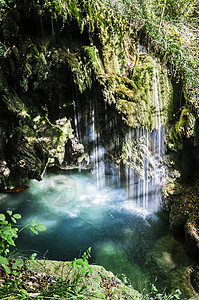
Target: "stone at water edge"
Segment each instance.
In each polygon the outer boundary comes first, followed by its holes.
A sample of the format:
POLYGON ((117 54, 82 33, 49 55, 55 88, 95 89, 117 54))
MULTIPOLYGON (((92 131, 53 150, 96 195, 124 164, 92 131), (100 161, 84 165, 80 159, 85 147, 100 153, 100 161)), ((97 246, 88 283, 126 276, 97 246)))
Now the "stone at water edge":
MULTIPOLYGON (((97 265, 90 265, 92 272, 87 277, 83 277, 84 285, 85 283, 89 292, 97 292, 96 297, 91 295, 91 298, 86 298, 94 300, 101 299, 106 299, 107 292, 111 293, 111 300, 117 299, 124 300, 128 299, 141 300, 144 298, 140 293, 126 285, 121 282, 112 272, 107 270, 101 266, 97 265), (105 279, 109 280, 109 283, 114 283, 111 287, 107 291, 105 279), (119 283, 115 287, 115 281, 119 283)), ((28 262, 30 269, 38 272, 42 272, 46 274, 65 277, 68 274, 69 268, 67 264, 68 262, 59 261, 55 261, 33 260, 28 262)), ((72 271, 69 275, 71 276, 72 271)))

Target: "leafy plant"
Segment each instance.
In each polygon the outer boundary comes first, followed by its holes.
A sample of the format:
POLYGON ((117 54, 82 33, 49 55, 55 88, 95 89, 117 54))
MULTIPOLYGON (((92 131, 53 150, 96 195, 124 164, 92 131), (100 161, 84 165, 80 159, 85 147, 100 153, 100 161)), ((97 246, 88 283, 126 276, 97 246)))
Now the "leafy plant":
MULTIPOLYGON (((61 276, 57 276, 57 279, 54 284, 51 285, 42 290, 41 295, 47 297, 51 297, 55 295, 55 294, 60 296, 58 297, 64 297, 64 299, 85 299, 91 296, 92 296, 92 292, 89 292, 87 288, 87 283, 83 280, 89 275, 87 274, 92 273, 92 270, 88 263, 88 260, 91 255, 91 247, 89 247, 87 251, 83 253, 82 258, 76 259, 76 258, 72 261, 68 263, 67 264, 67 273, 61 276)), ((63 270, 64 268, 64 262, 63 264, 63 270)), ((61 271, 64 273, 64 270, 61 271)))
MULTIPOLYGON (((19 214, 13 214, 13 212, 9 210, 8 210, 6 215, 1 213, 0 216, 0 264, 4 269, 7 274, 11 274, 11 270, 14 269, 12 270, 20 269, 23 263, 20 259, 16 259, 14 263, 13 262, 12 267, 9 266, 10 264, 8 257, 8 255, 10 252, 10 247, 13 246, 15 247, 15 241, 18 237, 18 232, 21 232, 24 228, 29 227, 33 233, 38 234, 38 231, 45 231, 46 227, 42 224, 37 224, 34 220, 30 222, 31 223, 24 226, 19 230, 16 226, 17 220, 21 219, 21 215, 19 214), (6 219, 10 218, 10 220, 9 221, 6 219)), ((15 270, 14 273, 16 273, 15 270)))
POLYGON ((92 271, 92 270, 88 263, 89 256, 90 258, 91 256, 91 247, 89 247, 87 251, 83 253, 82 258, 76 259, 76 258, 72 261, 68 263, 68 266, 73 266, 71 267, 75 270, 78 270, 79 272, 79 267, 81 271, 84 276, 87 276, 88 274, 88 269, 91 273, 92 271))

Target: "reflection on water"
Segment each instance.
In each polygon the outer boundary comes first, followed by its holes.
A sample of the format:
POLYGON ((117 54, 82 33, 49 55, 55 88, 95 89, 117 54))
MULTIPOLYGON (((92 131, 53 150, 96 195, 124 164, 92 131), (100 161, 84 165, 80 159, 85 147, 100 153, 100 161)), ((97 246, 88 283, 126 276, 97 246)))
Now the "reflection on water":
MULTIPOLYGON (((30 189, 24 193, 1 195, 1 210, 10 209, 23 215, 22 225, 34 220, 45 225, 48 230, 36 236, 27 230, 22 231, 17 246, 25 252, 29 250, 38 251, 40 257, 45 254, 47 258, 59 260, 70 260, 81 255, 88 247, 92 246, 92 263, 99 264, 119 275, 127 277, 136 289, 143 289, 157 278, 157 286, 178 289, 181 280, 180 273, 189 262, 184 256, 184 264, 175 261, 175 255, 171 253, 176 246, 169 235, 168 217, 163 212, 146 210, 139 206, 134 199, 128 200, 125 190, 114 185, 106 185, 99 190, 96 183, 91 174, 71 173, 72 174, 47 175, 40 183, 33 180, 29 182, 30 189), (175 281, 173 287, 171 271, 179 278, 179 282, 175 281)), ((178 244, 178 252, 182 252, 178 244)))

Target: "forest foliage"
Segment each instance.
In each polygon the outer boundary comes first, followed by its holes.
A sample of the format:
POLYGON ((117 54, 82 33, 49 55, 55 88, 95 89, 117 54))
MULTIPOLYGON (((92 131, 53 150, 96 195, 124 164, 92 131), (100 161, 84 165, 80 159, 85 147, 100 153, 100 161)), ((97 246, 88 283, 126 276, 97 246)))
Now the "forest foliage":
POLYGON ((196 101, 198 100, 199 94, 199 84, 198 80, 199 70, 199 1, 191 0, 159 0, 120 0, 116 1, 112 0, 102 0, 106 6, 124 15, 130 23, 131 23, 136 27, 139 32, 144 32, 148 37, 153 45, 153 49, 154 55, 161 56, 164 64, 170 66, 172 76, 182 79, 185 85, 184 90, 188 100, 197 105, 196 101))

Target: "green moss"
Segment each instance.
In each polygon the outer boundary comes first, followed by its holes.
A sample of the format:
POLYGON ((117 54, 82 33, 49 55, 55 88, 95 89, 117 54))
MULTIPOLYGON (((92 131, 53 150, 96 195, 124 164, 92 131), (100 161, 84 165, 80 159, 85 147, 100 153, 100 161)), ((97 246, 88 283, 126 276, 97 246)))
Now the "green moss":
POLYGON ((177 133, 176 128, 175 126, 172 126, 169 131, 169 141, 168 145, 171 150, 176 151, 178 150, 176 149, 182 149, 183 145, 182 147, 182 141, 180 137, 179 137, 177 133))
POLYGON ((172 100, 173 96, 173 89, 169 78, 169 73, 164 64, 159 63, 158 65, 157 63, 158 79, 158 90, 160 101, 162 107, 161 112, 161 120, 163 124, 167 124, 170 117, 169 115, 170 113, 170 104, 172 100))
MULTIPOLYGON (((29 82, 36 88, 39 84, 43 82, 44 78, 49 71, 50 67, 50 66, 47 61, 47 55, 49 58, 49 53, 46 48, 46 45, 42 44, 36 40, 35 40, 31 38, 26 38, 28 39, 24 41, 23 46, 23 59, 20 58, 21 62, 21 71, 19 75, 20 84, 24 91, 26 91, 30 88, 29 86, 29 82), (34 82, 32 84, 32 82, 33 77, 34 78, 34 82)), ((12 50, 13 51, 13 55, 18 59, 18 50, 15 46, 12 50)), ((55 58, 51 57, 51 61, 54 63, 53 59, 55 58)), ((59 55, 56 55, 56 60, 58 56, 58 60, 59 59, 59 55)))
POLYGON ((181 138, 184 134, 185 136, 185 129, 187 126, 188 119, 189 109, 185 108, 184 108, 181 113, 179 121, 177 122, 175 127, 176 129, 176 131, 179 135, 181 138))
POLYGON ((60 16, 62 16, 62 4, 58 1, 53 1, 52 3, 52 7, 51 9, 53 14, 53 18, 56 19, 60 16))
POLYGON ((195 135, 195 139, 197 142, 196 125, 196 119, 191 110, 190 107, 186 107, 182 109, 182 110, 178 121, 171 127, 169 137, 170 138, 169 147, 173 150, 182 149, 183 147, 183 139, 186 138, 194 137, 195 135))
POLYGON ((62 17, 65 12, 66 14, 66 10, 62 9, 64 8, 64 5, 58 1, 49 1, 45 2, 42 8, 45 14, 49 15, 52 18, 56 20, 61 17, 62 17))
POLYGON ((97 75, 98 75, 101 69, 99 61, 99 58, 97 54, 96 49, 95 47, 85 46, 83 46, 82 49, 83 54, 85 61, 85 63, 89 63, 90 64, 92 69, 96 76, 97 75))
POLYGON ((96 12, 99 8, 98 7, 98 3, 94 2, 94 4, 92 0, 89 0, 85 1, 81 1, 82 10, 84 15, 84 22, 87 27, 89 32, 94 32, 95 26, 95 20, 97 19, 96 12))
POLYGON ((72 72, 74 81, 78 87, 80 92, 84 92, 87 88, 91 90, 92 83, 94 79, 99 73, 101 69, 97 55, 95 47, 83 46, 80 53, 72 54, 74 53, 67 53, 67 60, 70 67, 71 71, 72 72))
POLYGON ((14 89, 8 87, 6 80, 4 79, 2 87, 3 89, 2 101, 3 101, 9 111, 24 119, 25 118, 30 118, 30 114, 28 110, 28 109, 23 102, 18 96, 14 89))
POLYGON ((69 283, 72 284, 77 283, 77 278, 79 278, 78 287, 84 291, 84 297, 89 300, 96 299, 107 299, 107 294, 109 299, 115 300, 118 299, 122 300, 127 299, 135 299, 140 300, 144 297, 138 292, 132 288, 123 284, 112 272, 105 270, 102 266, 94 265, 90 265, 90 268, 88 276, 83 276, 82 272, 78 268, 77 270, 71 269, 68 262, 52 261, 33 260, 27 262, 30 269, 40 273, 42 272, 49 275, 67 278, 69 283), (108 289, 107 285, 103 284, 105 279, 109 285, 108 289), (117 284, 112 284, 113 281, 117 284), (76 274, 79 273, 79 276, 76 274))
POLYGON ((144 56, 139 56, 139 57, 137 61, 133 70, 133 74, 131 76, 131 71, 129 74, 130 78, 135 82, 138 87, 138 88, 142 88, 146 81, 151 80, 153 77, 154 72, 154 68, 151 57, 146 55, 144 56))
POLYGON ((76 20, 79 26, 81 32, 83 32, 84 27, 83 22, 83 18, 79 4, 77 0, 70 0, 72 1, 68 1, 68 7, 69 13, 71 16, 72 17, 76 20))
POLYGON ((109 90, 110 102, 115 106, 117 110, 122 116, 122 118, 128 126, 135 127, 133 128, 143 126, 149 128, 148 118, 147 113, 147 103, 145 98, 144 91, 142 94, 133 81, 126 77, 116 76, 114 77, 113 75, 108 77, 103 78, 104 80, 104 84, 109 90))
MULTIPOLYGON (((100 78, 102 81, 110 100, 109 102, 114 104, 119 113, 122 115, 122 119, 126 122, 128 126, 134 127, 138 127, 142 126, 151 131, 159 126, 157 112, 157 99, 155 99, 154 80, 154 66, 151 57, 146 55, 144 56, 140 56, 135 64, 135 59, 132 55, 130 59, 134 62, 129 72, 128 68, 126 73, 129 77, 125 76, 111 75, 105 77, 101 76, 100 78)), ((159 93, 159 105, 161 117, 161 125, 165 124, 167 120, 165 111, 168 106, 169 98, 170 100, 171 87, 168 81, 168 76, 166 72, 161 72, 161 67, 157 62, 156 68, 158 69, 157 78, 157 82, 159 93), (159 88, 160 82, 166 82, 164 88, 159 88)))
POLYGON ((3 13, 1 27, 2 25, 2 31, 4 38, 9 39, 14 39, 18 37, 19 29, 18 24, 17 24, 20 18, 18 11, 14 8, 7 8, 3 13))
POLYGON ((123 75, 126 64, 126 59, 128 55, 129 43, 130 42, 126 42, 125 38, 127 30, 129 27, 129 25, 125 19, 125 18, 120 15, 115 14, 111 11, 109 11, 105 8, 102 6, 98 8, 101 15, 96 21, 96 25, 98 33, 98 37, 100 42, 101 51, 100 55, 104 69, 104 72, 108 74, 114 74, 123 75))
POLYGON ((77 54, 76 57, 69 57, 68 59, 68 63, 71 69, 71 71, 73 75, 73 79, 75 83, 78 87, 80 92, 82 93, 83 92, 88 88, 89 89, 91 89, 92 83, 92 79, 91 70, 89 69, 87 69, 87 65, 84 64, 80 55, 77 54))
POLYGON ((127 77, 121 77, 120 80, 121 83, 125 84, 125 86, 126 86, 133 91, 137 91, 138 89, 138 88, 135 82, 127 77))

